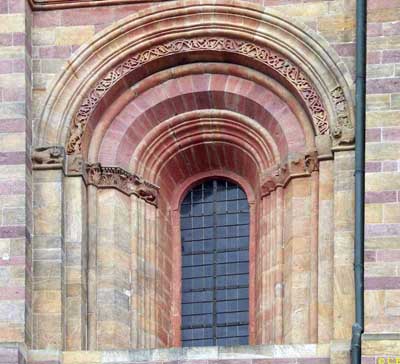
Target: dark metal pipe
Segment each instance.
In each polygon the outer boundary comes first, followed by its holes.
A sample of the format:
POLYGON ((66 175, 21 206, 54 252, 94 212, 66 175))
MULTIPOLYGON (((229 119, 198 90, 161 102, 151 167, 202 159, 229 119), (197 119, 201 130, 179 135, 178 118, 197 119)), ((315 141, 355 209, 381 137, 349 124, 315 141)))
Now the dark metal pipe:
POLYGON ((365 217, 364 219, 365 193, 365 109, 366 87, 366 17, 367 13, 366 4, 366 0, 357 0, 356 15, 357 26, 356 33, 356 98, 355 102, 356 112, 355 139, 355 232, 354 255, 355 304, 355 322, 352 328, 351 355, 351 364, 361 364, 361 338, 364 328, 364 235, 365 217))

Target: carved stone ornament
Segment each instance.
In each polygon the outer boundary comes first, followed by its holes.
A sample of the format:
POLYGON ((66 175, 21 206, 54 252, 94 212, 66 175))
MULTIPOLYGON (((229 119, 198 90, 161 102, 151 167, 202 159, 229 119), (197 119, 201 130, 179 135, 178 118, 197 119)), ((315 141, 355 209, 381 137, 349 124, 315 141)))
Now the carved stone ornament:
POLYGON ((335 108, 337 118, 335 127, 331 130, 331 134, 333 141, 334 145, 347 144, 352 144, 354 141, 354 129, 350 119, 347 102, 342 88, 343 87, 339 86, 331 91, 331 94, 335 108))
POLYGON ((83 159, 81 155, 67 155, 66 162, 66 166, 65 171, 66 175, 71 176, 83 175, 84 171, 84 164, 85 166, 83 159))
POLYGON ((43 147, 37 147, 33 149, 31 154, 33 169, 53 169, 62 168, 65 153, 64 152, 64 148, 60 146, 45 146, 43 147))
POLYGON ((193 51, 216 51, 240 54, 263 63, 277 72, 283 77, 294 87, 309 109, 316 129, 320 135, 329 134, 329 125, 327 119, 327 112, 319 95, 302 71, 295 65, 281 55, 269 49, 247 41, 218 37, 204 37, 188 39, 178 39, 151 48, 132 56, 106 74, 92 89, 81 105, 72 122, 70 133, 66 149, 68 154, 78 154, 81 150, 81 141, 87 123, 96 107, 108 91, 119 81, 129 73, 149 62, 170 55, 193 51))
POLYGON ((296 157, 287 162, 274 167, 266 173, 264 177, 261 186, 262 197, 268 195, 278 187, 282 187, 286 186, 291 179, 296 178, 310 176, 313 171, 318 171, 319 165, 318 156, 316 152, 312 152, 305 155, 296 157))
POLYGON ((134 174, 132 174, 119 167, 104 167, 99 163, 95 163, 93 164, 86 164, 84 176, 85 180, 88 185, 93 185, 99 188, 114 188, 128 195, 135 195, 140 198, 153 205, 157 206, 158 201, 159 187, 152 184, 144 180, 140 177, 134 174))

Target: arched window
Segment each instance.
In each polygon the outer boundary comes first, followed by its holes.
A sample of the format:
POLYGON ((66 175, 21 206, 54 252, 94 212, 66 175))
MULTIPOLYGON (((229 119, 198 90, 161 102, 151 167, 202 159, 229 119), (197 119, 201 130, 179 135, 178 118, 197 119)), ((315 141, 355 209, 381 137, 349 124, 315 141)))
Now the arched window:
POLYGON ((182 270, 182 320, 181 330, 183 346, 229 345, 248 344, 249 304, 249 205, 244 191, 237 185, 229 181, 221 179, 215 179, 206 181, 196 186, 187 193, 181 205, 182 270))

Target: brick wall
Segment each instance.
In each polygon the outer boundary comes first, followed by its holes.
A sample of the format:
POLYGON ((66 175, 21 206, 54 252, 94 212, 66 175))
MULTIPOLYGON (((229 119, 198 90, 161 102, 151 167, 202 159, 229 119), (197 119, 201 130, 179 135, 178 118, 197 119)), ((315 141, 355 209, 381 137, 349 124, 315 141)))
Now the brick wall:
MULTIPOLYGON (((32 319, 30 286, 33 261, 30 248, 32 231, 31 214, 31 170, 29 154, 32 137, 31 121, 37 122, 52 81, 79 46, 90 40, 93 36, 118 20, 149 5, 145 4, 32 12, 24 0, 0 0, 0 342, 31 342, 32 319)), ((367 165, 366 190, 366 271, 365 276, 366 332, 398 332, 400 313, 400 139, 400 6, 399 0, 368 0, 367 165)), ((346 62, 350 70, 354 72, 355 0, 263 0, 258 0, 265 6, 306 24, 328 42, 346 62)))
POLYGON ((368 5, 368 64, 367 99, 366 194, 366 269, 365 273, 366 325, 366 332, 399 332, 400 304, 400 196, 400 164, 400 51, 400 2, 393 0, 369 0, 368 5))
POLYGON ((30 28, 31 12, 23 0, 1 0, 0 5, 0 215, 0 342, 24 342, 25 337, 25 294, 29 302, 29 291, 25 292, 25 267, 29 272, 29 267, 25 265, 25 245, 30 243, 31 225, 26 208, 30 209, 30 166, 26 165, 27 153, 30 148, 31 137, 29 112, 31 103, 30 99, 31 87, 30 80, 31 76, 30 63, 30 28))

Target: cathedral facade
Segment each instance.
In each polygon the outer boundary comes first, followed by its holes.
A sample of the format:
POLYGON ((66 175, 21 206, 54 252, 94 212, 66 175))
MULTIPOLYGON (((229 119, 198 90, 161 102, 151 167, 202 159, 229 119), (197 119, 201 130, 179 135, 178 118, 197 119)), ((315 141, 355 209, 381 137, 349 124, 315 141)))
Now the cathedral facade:
POLYGON ((354 280, 354 265, 355 213, 356 57, 356 0, 182 0, 178 1, 114 0, 0 0, 0 363, 59 364, 147 363, 226 364, 349 364, 351 347, 358 348, 355 304, 362 302, 362 363, 400 363, 400 1, 396 0, 371 0, 367 1, 366 98, 365 215, 364 277, 360 283, 354 280))

